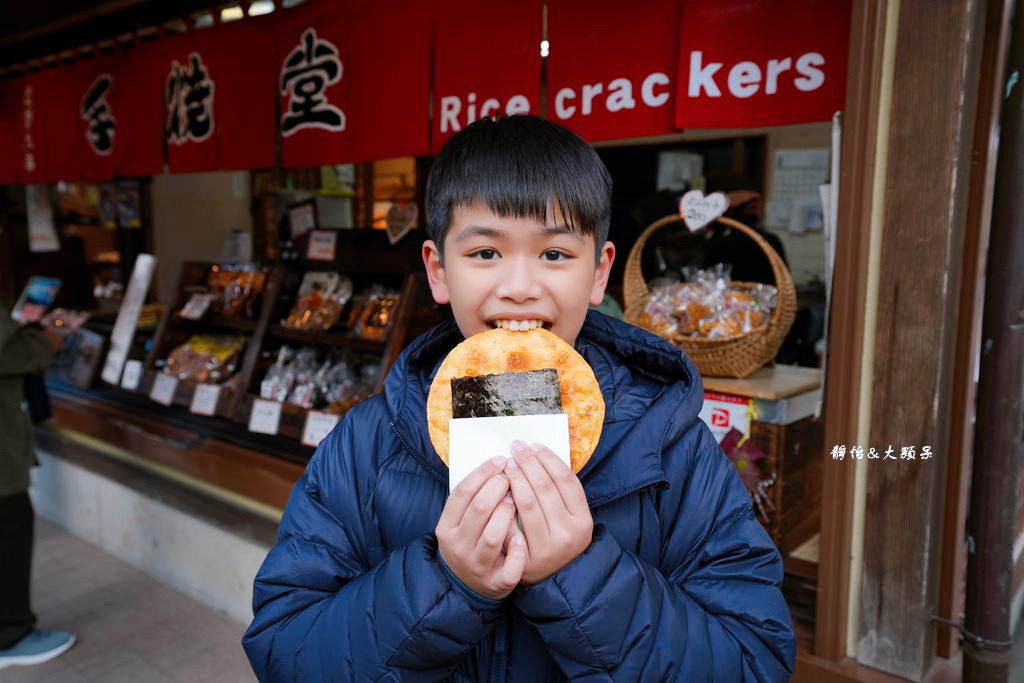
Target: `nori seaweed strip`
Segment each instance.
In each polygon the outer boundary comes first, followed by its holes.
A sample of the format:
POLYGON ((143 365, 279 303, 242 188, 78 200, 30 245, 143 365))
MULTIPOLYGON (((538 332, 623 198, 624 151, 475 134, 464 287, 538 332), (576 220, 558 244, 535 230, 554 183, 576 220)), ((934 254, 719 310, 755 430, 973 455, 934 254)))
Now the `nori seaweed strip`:
POLYGON ((451 379, 453 418, 549 414, 557 414, 562 412, 558 374, 556 369, 549 368, 538 370, 451 379))

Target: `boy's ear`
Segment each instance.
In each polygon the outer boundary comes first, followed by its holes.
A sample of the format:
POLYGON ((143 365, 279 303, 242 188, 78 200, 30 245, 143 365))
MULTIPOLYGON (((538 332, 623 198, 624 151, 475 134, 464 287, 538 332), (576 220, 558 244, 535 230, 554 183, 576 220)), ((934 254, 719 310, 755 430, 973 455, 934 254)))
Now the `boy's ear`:
POLYGON ((435 242, 427 239, 422 246, 422 257, 429 285, 434 301, 439 304, 446 304, 450 302, 444 267, 441 261, 440 253, 435 242))
POLYGON ((610 272, 615 256, 615 247, 612 242, 606 241, 602 247, 600 256, 595 272, 593 285, 589 302, 591 305, 598 306, 603 302, 605 290, 606 289, 610 272))

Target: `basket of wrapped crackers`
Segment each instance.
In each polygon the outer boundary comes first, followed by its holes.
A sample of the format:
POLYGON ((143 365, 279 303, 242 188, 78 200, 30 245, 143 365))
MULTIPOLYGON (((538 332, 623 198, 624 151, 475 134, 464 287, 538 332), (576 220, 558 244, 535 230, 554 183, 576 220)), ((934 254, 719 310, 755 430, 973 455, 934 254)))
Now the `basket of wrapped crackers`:
POLYGON ((641 253, 650 235, 659 229, 682 219, 678 216, 668 216, 653 223, 641 234, 627 258, 624 279, 625 318, 630 322, 658 334, 684 350, 703 375, 742 378, 747 377, 775 357, 794 320, 796 305, 795 289, 790 273, 776 251, 754 230, 737 221, 722 217, 717 222, 746 234, 763 250, 771 264, 776 285, 732 281, 727 270, 720 265, 707 270, 688 269, 684 271, 685 281, 665 283, 651 288, 641 274, 641 253))

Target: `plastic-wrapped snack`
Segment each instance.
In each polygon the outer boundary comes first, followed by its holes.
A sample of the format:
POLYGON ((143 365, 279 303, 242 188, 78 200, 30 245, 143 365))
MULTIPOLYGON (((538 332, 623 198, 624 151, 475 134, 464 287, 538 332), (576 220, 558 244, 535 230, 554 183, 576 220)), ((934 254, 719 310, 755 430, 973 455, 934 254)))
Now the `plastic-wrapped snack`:
POLYGON ((192 337, 184 344, 172 350, 166 362, 166 371, 181 380, 191 380, 202 382, 220 383, 227 379, 234 371, 242 351, 245 347, 246 341, 244 337, 217 335, 197 335, 192 337))
POLYGON ((294 306, 283 323, 286 327, 312 331, 326 331, 336 324, 346 304, 351 297, 353 288, 351 278, 332 272, 309 272, 304 275, 294 306))
POLYGON ((275 363, 269 369, 261 383, 260 390, 260 395, 262 399, 284 402, 292 388, 291 382, 294 378, 288 379, 287 374, 287 366, 295 355, 289 346, 281 346, 275 363))
POLYGON ((386 337, 394 318, 400 296, 394 291, 378 287, 374 287, 369 294, 366 305, 355 327, 356 334, 363 338, 376 341, 382 340, 386 337))
POLYGON ((221 266, 213 266, 207 278, 207 284, 214 297, 210 307, 215 311, 230 317, 244 316, 254 318, 254 304, 264 289, 267 279, 266 271, 251 264, 230 264, 221 266))

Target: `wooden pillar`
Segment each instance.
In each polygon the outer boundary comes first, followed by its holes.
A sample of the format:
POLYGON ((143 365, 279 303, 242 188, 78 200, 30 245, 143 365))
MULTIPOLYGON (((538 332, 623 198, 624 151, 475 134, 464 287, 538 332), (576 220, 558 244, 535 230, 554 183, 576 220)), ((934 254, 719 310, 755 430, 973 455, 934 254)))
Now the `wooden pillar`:
POLYGON ((1024 93, 1016 77, 1024 66, 1024 19, 1018 12, 1013 22, 1007 71, 1013 75, 1005 83, 991 225, 991 236, 985 286, 976 425, 974 435, 974 468, 967 533, 970 540, 968 559, 964 626, 969 633, 988 642, 969 637, 964 641, 964 681, 968 683, 996 683, 1008 680, 1010 654, 1011 606, 1014 590, 1014 545, 1018 532, 1015 521, 1021 503, 1019 485, 1024 447, 1024 231, 1020 229, 1024 203, 1024 93))
POLYGON ((885 214, 881 248, 869 443, 859 445, 882 454, 892 447, 892 458, 868 461, 857 662, 917 681, 921 680, 935 657, 937 591, 947 459, 941 448, 948 440, 963 247, 985 9, 979 0, 901 0, 896 42, 886 184, 883 198, 885 214), (915 460, 900 459, 904 447, 914 447, 915 460), (921 458, 925 446, 933 452, 930 460, 921 458))

